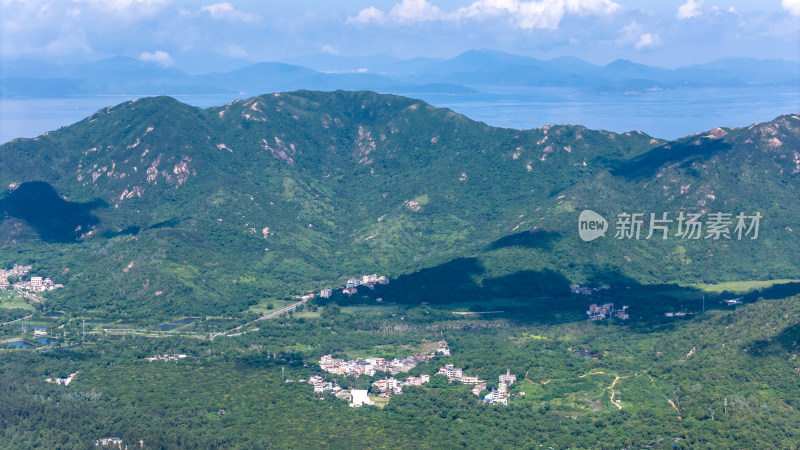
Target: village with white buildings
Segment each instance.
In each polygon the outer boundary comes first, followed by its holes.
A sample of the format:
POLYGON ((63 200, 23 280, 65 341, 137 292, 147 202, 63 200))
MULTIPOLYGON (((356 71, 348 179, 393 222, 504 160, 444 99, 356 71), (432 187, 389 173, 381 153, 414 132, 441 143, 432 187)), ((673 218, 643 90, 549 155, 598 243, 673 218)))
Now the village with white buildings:
POLYGON ((378 372, 385 372, 395 375, 402 372, 407 372, 415 367, 419 363, 429 361, 438 354, 446 356, 451 354, 447 341, 441 341, 436 344, 436 349, 428 353, 409 356, 405 358, 396 358, 389 360, 382 358, 360 358, 346 361, 342 359, 333 358, 332 355, 326 355, 321 358, 319 363, 320 367, 323 371, 337 375, 352 375, 356 377, 362 375, 373 376, 378 372))
MULTIPOLYGON (((400 394, 403 386, 419 386, 430 381, 430 375, 421 375, 417 377, 407 377, 404 382, 393 377, 398 374, 407 372, 423 362, 428 362, 438 354, 443 355, 449 355, 450 351, 446 341, 439 341, 435 350, 429 353, 414 355, 403 358, 394 358, 390 360, 381 357, 347 360, 333 358, 331 354, 323 356, 319 361, 320 367, 323 371, 336 375, 352 376, 356 378, 362 375, 373 377, 378 372, 388 373, 394 376, 371 383, 381 392, 378 396, 389 398, 393 395, 400 394)), ((335 382, 326 380, 325 376, 315 375, 309 378, 308 383, 313 385, 315 393, 320 394, 329 391, 338 398, 349 401, 351 407, 359 407, 365 405, 374 405, 374 401, 370 399, 367 390, 351 389, 350 391, 344 390, 335 382)))
MULTIPOLYGON (((369 275, 364 275, 360 278, 351 278, 347 280, 345 286, 341 288, 343 294, 353 295, 357 293, 358 286, 364 286, 373 289, 378 284, 389 284, 389 279, 384 276, 378 277, 376 273, 369 275)), ((319 297, 324 298, 330 298, 333 293, 333 288, 324 288, 319 293, 319 297)))
MULTIPOLYGON (((617 318, 623 320, 629 319, 629 315, 627 311, 629 305, 624 306, 620 309, 616 309, 614 303, 594 304, 589 304, 589 308, 586 312, 589 321, 593 321, 606 319, 617 318)), ((571 285, 570 288, 571 293, 577 295, 585 295, 589 296, 601 291, 609 290, 610 286, 591 287, 576 285, 571 285)))
POLYGON ((588 311, 586 313, 589 321, 608 319, 615 317, 622 320, 626 320, 629 319, 629 315, 627 311, 629 305, 623 306, 622 309, 615 309, 614 303, 606 303, 601 305, 595 304, 591 304, 588 311))
POLYGON ((581 295, 591 295, 597 292, 611 289, 611 287, 607 285, 596 287, 592 287, 582 286, 575 284, 577 285, 570 285, 570 290, 572 294, 581 295))
POLYGON ((35 292, 40 292, 49 291, 64 287, 63 284, 56 284, 49 278, 45 278, 38 276, 32 276, 27 280, 23 280, 32 268, 30 265, 14 265, 10 270, 0 269, 0 290, 5 290, 12 288, 16 291, 22 293, 22 291, 35 292), (9 280, 10 277, 16 277, 18 281, 12 284, 9 280))
MULTIPOLYGON (((478 396, 487 388, 486 381, 473 376, 464 376, 463 369, 457 368, 451 363, 439 369, 437 374, 444 375, 451 381, 460 382, 464 384, 473 385, 472 394, 478 396)), ((497 389, 492 389, 483 399, 484 402, 495 404, 500 404, 507 405, 510 397, 508 387, 516 381, 516 376, 507 369, 505 374, 500 375, 497 389)), ((524 397, 524 392, 520 392, 519 395, 524 397)))
MULTIPOLYGON (((323 356, 319 363, 322 370, 331 374, 358 377, 362 375, 370 377, 381 371, 393 376, 373 381, 372 385, 379 393, 376 397, 390 398, 403 393, 403 388, 409 386, 422 386, 431 381, 431 375, 425 374, 398 379, 398 374, 407 372, 420 363, 427 362, 438 355, 447 356, 451 354, 446 341, 440 341, 436 350, 429 353, 389 360, 382 358, 370 358, 347 360, 333 358, 331 354, 323 356)), ((369 396, 369 389, 344 389, 335 381, 330 381, 321 375, 312 375, 307 382, 313 386, 315 394, 322 394, 328 391, 340 399, 349 401, 351 407, 357 407, 376 404, 369 396)), ((444 375, 449 381, 473 385, 472 393, 477 396, 487 389, 487 382, 474 376, 468 376, 463 373, 463 369, 457 368, 452 364, 447 364, 439 369, 436 375, 444 375)), ((508 387, 516 381, 516 376, 507 371, 500 375, 497 389, 492 389, 482 400, 487 403, 507 405, 510 397, 508 387)), ((524 396, 524 392, 520 392, 518 396, 524 396)))

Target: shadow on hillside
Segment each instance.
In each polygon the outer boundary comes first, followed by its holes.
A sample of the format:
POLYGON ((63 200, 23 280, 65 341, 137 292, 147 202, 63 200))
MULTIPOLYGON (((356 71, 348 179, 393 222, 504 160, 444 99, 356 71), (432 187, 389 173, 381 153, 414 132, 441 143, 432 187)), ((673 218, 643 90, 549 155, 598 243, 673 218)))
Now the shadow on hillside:
POLYGON ((137 226, 129 226, 124 229, 121 229, 117 231, 106 230, 102 234, 103 237, 108 239, 119 236, 123 236, 127 235, 131 236, 135 236, 141 231, 141 227, 137 226))
MULTIPOLYGON (((377 285, 374 290, 362 286, 358 288, 358 294, 349 296, 337 291, 330 300, 343 306, 375 302, 380 297, 383 304, 422 305, 442 310, 445 318, 450 311, 473 313, 492 313, 484 315, 456 315, 452 317, 480 317, 487 320, 502 319, 517 323, 552 323, 585 322, 590 304, 614 303, 614 312, 623 311, 629 316, 626 320, 616 316, 597 321, 597 325, 627 325, 631 331, 642 333, 661 331, 679 326, 681 322, 701 317, 703 310, 722 309, 728 310, 737 307, 724 301, 736 299, 745 303, 771 298, 783 298, 800 293, 800 283, 778 285, 746 294, 718 293, 704 292, 696 288, 671 284, 645 285, 619 272, 595 266, 584 267, 588 284, 573 288, 569 279, 562 273, 550 269, 534 270, 521 270, 499 277, 487 277, 485 268, 479 258, 457 258, 446 263, 395 278, 389 285, 377 285)), ((329 301, 320 299, 321 303, 329 301)))
POLYGON ((771 339, 754 341, 747 352, 753 356, 779 356, 787 353, 796 354, 800 349, 800 324, 795 324, 785 328, 778 334, 771 339))
POLYGON ((633 159, 619 165, 611 170, 612 175, 632 179, 654 175, 659 168, 668 163, 680 163, 681 168, 690 168, 692 163, 698 160, 703 160, 719 152, 725 152, 731 148, 731 144, 718 140, 704 141, 697 145, 693 143, 696 139, 692 139, 682 143, 672 142, 653 149, 633 159))
POLYGON ((36 181, 23 183, 4 198, 0 200, 0 212, 4 215, 23 220, 33 228, 39 235, 41 239, 47 242, 75 242, 80 240, 81 235, 90 231, 93 226, 99 224, 99 219, 90 213, 95 209, 109 206, 100 199, 85 203, 70 202, 63 199, 51 185, 45 182, 36 181))
POLYGON ((495 250, 503 248, 517 246, 527 248, 549 248, 552 242, 560 237, 560 233, 541 230, 532 230, 534 229, 502 237, 489 245, 489 250, 495 250))
POLYGON ((176 217, 171 219, 156 223, 147 228, 149 229, 170 228, 174 228, 182 221, 178 218, 176 217))
MULTIPOLYGON (((111 238, 124 235, 137 236, 141 231, 154 230, 159 230, 163 229, 168 230, 174 229, 182 220, 178 218, 174 218, 156 223, 148 227, 143 228, 135 225, 129 226, 123 229, 111 230, 107 230, 101 235, 106 238, 111 238)), ((182 237, 184 233, 178 233, 178 237, 182 237)))

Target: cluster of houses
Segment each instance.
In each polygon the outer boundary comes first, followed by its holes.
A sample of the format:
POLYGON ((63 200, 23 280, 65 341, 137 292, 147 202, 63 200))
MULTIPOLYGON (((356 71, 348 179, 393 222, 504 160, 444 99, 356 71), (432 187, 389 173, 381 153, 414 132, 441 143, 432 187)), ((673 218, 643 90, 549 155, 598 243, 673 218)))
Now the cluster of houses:
POLYGON ((37 276, 31 277, 26 281, 21 280, 32 268, 32 266, 14 265, 11 270, 0 269, 0 290, 7 290, 10 286, 17 291, 42 292, 64 287, 62 284, 56 284, 49 278, 44 278, 37 276), (7 279, 12 276, 16 276, 20 280, 12 285, 7 279))
POLYGON ((123 446, 123 439, 116 437, 105 437, 107 438, 102 438, 95 441, 95 446, 98 447, 102 446, 105 447, 110 447, 108 446, 122 448, 123 446))
MULTIPOLYGON (((309 378, 308 383, 313 386, 315 394, 321 394, 326 391, 330 391, 338 398, 344 400, 348 400, 351 407, 359 407, 365 405, 374 405, 374 402, 370 399, 368 390, 351 389, 350 391, 344 390, 334 381, 327 381, 324 376, 314 375, 309 378)), ((430 381, 430 375, 421 375, 418 377, 408 377, 404 382, 391 377, 373 382, 372 385, 377 387, 381 392, 380 397, 390 398, 394 395, 402 393, 402 386, 419 386, 430 381)))
POLYGON ((320 394, 330 390, 338 399, 348 401, 350 407, 360 407, 366 405, 375 405, 369 396, 369 391, 358 389, 344 390, 335 382, 327 381, 323 376, 315 375, 310 377, 308 383, 313 385, 314 389, 314 393, 320 394))
POLYGON ((382 397, 390 398, 394 395, 401 394, 403 386, 421 386, 430 381, 430 375, 422 374, 418 377, 407 377, 405 381, 398 380, 393 377, 388 378, 376 381, 371 384, 382 392, 378 395, 382 397))
POLYGON ((382 358, 370 358, 350 360, 346 361, 342 359, 333 358, 332 355, 326 355, 321 358, 319 363, 322 370, 337 375, 352 375, 356 377, 361 375, 374 376, 376 372, 387 372, 393 375, 403 372, 407 372, 420 363, 429 361, 438 353, 445 355, 450 354, 448 345, 446 341, 440 341, 440 346, 436 351, 429 353, 409 356, 405 358, 396 358, 389 360, 382 358))
MULTIPOLYGON (((500 404, 507 405, 510 395, 508 387, 516 381, 516 376, 510 373, 508 369, 506 373, 499 376, 498 389, 492 389, 483 399, 484 402, 495 404, 500 404)), ((474 389, 472 390, 475 395, 479 395, 480 390, 476 394, 474 389)), ((519 395, 523 397, 525 393, 521 391, 519 395)))
MULTIPOLYGON (((350 360, 346 361, 342 359, 334 358, 330 355, 323 356, 320 360, 320 368, 326 372, 338 375, 351 375, 355 377, 362 375, 373 376, 378 372, 385 372, 394 376, 372 383, 381 392, 380 396, 389 398, 393 395, 401 393, 403 386, 419 386, 430 381, 430 375, 421 375, 417 377, 407 377, 405 381, 398 380, 393 377, 402 372, 407 372, 420 363, 429 361, 438 354, 446 355, 450 354, 448 343, 443 340, 435 344, 436 350, 429 353, 415 355, 404 358, 396 358, 389 360, 380 357, 350 360)), ((349 391, 344 390, 334 381, 327 381, 324 376, 314 375, 309 378, 308 383, 313 385, 315 393, 332 392, 337 398, 349 400, 351 407, 373 404, 367 395, 368 391, 353 389, 349 391)))
MULTIPOLYGON (((350 295, 357 294, 357 286, 365 286, 372 289, 378 284, 389 284, 389 280, 384 276, 378 277, 376 273, 369 275, 364 275, 360 278, 352 278, 348 279, 343 289, 342 293, 350 295)), ((330 298, 333 292, 333 288, 325 288, 320 291, 319 296, 322 298, 330 298)))
MULTIPOLYGON (((444 375, 451 381, 455 381, 474 386, 471 392, 478 397, 487 388, 486 381, 478 379, 478 377, 468 376, 463 376, 463 369, 457 368, 451 363, 439 369, 437 374, 444 375)), ((499 383, 497 389, 493 389, 483 398, 483 402, 507 405, 510 395, 507 387, 516 382, 516 376, 507 369, 506 373, 499 376, 499 383)), ((524 393, 519 394, 524 396, 524 393)))
POLYGON ((188 357, 186 354, 173 354, 171 355, 165 354, 163 355, 156 355, 146 359, 151 362, 156 361, 177 361, 181 359, 188 357))
POLYGON ((336 394, 343 390, 336 382, 327 381, 323 376, 318 375, 314 375, 309 378, 308 383, 312 385, 314 389, 314 393, 320 394, 326 391, 330 391, 336 394))
POLYGON ((570 289, 573 294, 584 295, 590 295, 601 290, 606 290, 610 289, 610 286, 604 286, 596 287, 592 288, 578 285, 570 285, 570 289))
POLYGON ((615 317, 624 320, 629 319, 629 315, 627 312, 628 305, 622 307, 622 309, 615 309, 614 304, 612 303, 606 303, 601 305, 595 304, 591 304, 587 313, 589 322, 590 321, 600 320, 615 317))
MULTIPOLYGON (((327 381, 323 376, 315 375, 309 378, 308 383, 314 387, 314 393, 320 394, 330 390, 338 398, 349 401, 350 407, 358 407, 366 405, 374 405, 374 401, 370 399, 368 390, 351 389, 350 391, 344 390, 334 381, 327 381)), ((393 377, 378 380, 372 383, 380 392, 379 397, 391 398, 392 396, 401 394, 404 386, 421 386, 430 381, 430 375, 422 374, 417 377, 407 377, 404 382, 393 377)), ((487 403, 507 405, 510 397, 508 387, 516 381, 516 376, 508 372, 500 375, 497 389, 492 389, 482 400, 487 403)), ((477 396, 486 389, 486 382, 475 377, 464 376, 462 369, 455 368, 451 363, 439 369, 438 374, 447 376, 449 380, 474 385, 472 393, 477 396)), ((524 392, 518 394, 523 396, 524 392)))
MULTIPOLYGON (((449 355, 450 351, 447 342, 443 340, 438 343, 438 348, 430 353, 389 360, 382 358, 368 358, 345 361, 326 354, 319 360, 320 368, 326 372, 338 375, 351 375, 355 377, 362 375, 373 376, 378 372, 387 372, 393 376, 374 381, 372 385, 380 392, 377 396, 388 398, 402 393, 403 387, 410 386, 420 386, 431 381, 431 376, 426 374, 408 377, 403 380, 395 378, 398 373, 407 372, 421 362, 428 362, 438 354, 449 355)), ((342 400, 348 400, 351 407, 375 404, 368 396, 369 391, 356 389, 344 390, 334 381, 329 381, 322 375, 312 375, 307 382, 314 387, 314 393, 319 394, 329 391, 342 400)), ((463 369, 448 364, 439 369, 437 374, 446 376, 448 380, 474 386, 471 392, 478 397, 487 388, 487 382, 476 377, 464 375, 463 369)), ((516 381, 517 377, 508 370, 500 375, 497 389, 493 389, 482 399, 489 403, 507 405, 510 397, 508 387, 516 381)), ((523 391, 518 395, 524 395, 523 391)))

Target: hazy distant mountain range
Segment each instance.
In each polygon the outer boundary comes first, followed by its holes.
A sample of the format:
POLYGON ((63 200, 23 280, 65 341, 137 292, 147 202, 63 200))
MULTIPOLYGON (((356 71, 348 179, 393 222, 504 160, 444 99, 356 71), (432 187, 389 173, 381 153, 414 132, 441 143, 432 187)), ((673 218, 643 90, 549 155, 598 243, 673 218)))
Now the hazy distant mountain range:
POLYGON ((95 95, 157 95, 224 94, 256 95, 261 93, 301 89, 324 90, 370 90, 387 93, 438 93, 461 94, 480 91, 482 86, 509 87, 564 87, 586 92, 617 93, 699 87, 783 86, 795 88, 800 85, 800 63, 781 60, 758 60, 750 58, 726 58, 703 64, 670 69, 648 66, 625 60, 618 60, 604 66, 592 64, 576 58, 564 57, 545 61, 529 57, 488 50, 473 50, 451 58, 416 58, 408 60, 382 55, 366 57, 348 57, 323 54, 276 62, 260 62, 222 73, 191 74, 176 68, 166 68, 154 63, 120 56, 88 63, 57 65, 26 59, 6 60, 0 70, 0 97, 61 97, 95 95))

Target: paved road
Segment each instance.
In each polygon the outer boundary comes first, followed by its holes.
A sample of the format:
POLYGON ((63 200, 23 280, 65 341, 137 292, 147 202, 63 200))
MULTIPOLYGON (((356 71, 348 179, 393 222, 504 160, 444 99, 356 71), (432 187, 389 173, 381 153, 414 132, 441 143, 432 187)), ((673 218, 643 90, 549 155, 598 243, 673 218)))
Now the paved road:
POLYGON ((257 319, 253 321, 257 321, 271 318, 289 311, 292 310, 305 303, 307 300, 304 299, 299 302, 293 304, 276 311, 268 314, 257 319))
POLYGON ((216 337, 221 335, 225 335, 231 332, 237 331, 242 329, 251 324, 258 321, 272 318, 289 311, 293 310, 299 306, 305 304, 309 299, 304 299, 300 301, 285 307, 279 310, 270 313, 251 321, 237 327, 217 334, 212 337, 216 337))
POLYGON ((24 297, 36 303, 42 303, 36 296, 30 293, 23 293, 24 297))
POLYGON ((30 314, 30 315, 17 319, 7 322, 0 324, 1 325, 5 325, 13 323, 31 318, 33 314, 30 314))

